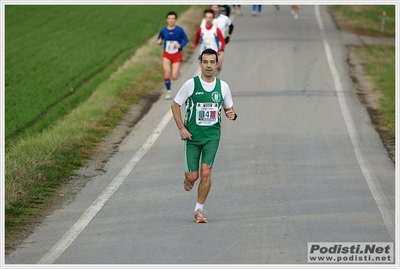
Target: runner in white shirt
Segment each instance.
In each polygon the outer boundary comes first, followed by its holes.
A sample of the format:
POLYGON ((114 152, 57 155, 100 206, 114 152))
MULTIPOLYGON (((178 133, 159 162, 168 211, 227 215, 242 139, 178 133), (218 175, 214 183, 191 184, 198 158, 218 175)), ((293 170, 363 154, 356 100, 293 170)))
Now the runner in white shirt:
MULTIPOLYGON (((210 7, 214 12, 214 18, 212 23, 218 27, 221 31, 225 40, 225 44, 228 44, 232 33, 234 28, 234 26, 230 18, 227 16, 220 13, 220 9, 219 5, 213 5, 210 7), (228 31, 227 27, 229 27, 228 31)), ((218 54, 219 61, 218 68, 217 66, 218 73, 221 71, 224 58, 224 51, 225 50, 221 51, 219 55, 218 54)), ((200 27, 204 26, 206 23, 204 17, 201 23, 200 27)))

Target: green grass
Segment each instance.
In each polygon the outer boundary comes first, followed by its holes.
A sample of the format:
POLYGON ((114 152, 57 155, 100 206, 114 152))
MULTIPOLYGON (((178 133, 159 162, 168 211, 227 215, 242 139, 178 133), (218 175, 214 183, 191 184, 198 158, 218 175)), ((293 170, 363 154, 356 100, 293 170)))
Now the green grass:
POLYGON ((165 14, 173 8, 178 14, 187 9, 189 6, 177 6, 113 5, 78 6, 68 5, 6 5, 5 10, 5 44, 6 48, 5 63, 5 127, 6 148, 20 136, 27 137, 45 129, 59 119, 66 115, 74 108, 87 99, 100 83, 108 78, 116 69, 165 24, 165 14))
POLYGON ((382 115, 382 124, 388 127, 391 135, 395 135, 395 46, 376 45, 371 46, 365 46, 360 49, 360 53, 367 59, 367 63, 364 65, 364 69, 367 75, 368 75, 374 80, 374 90, 380 93, 379 108, 382 115))
POLYGON ((335 5, 331 7, 334 11, 340 14, 346 19, 346 24, 352 27, 357 31, 372 34, 382 34, 393 37, 395 36, 395 5, 335 5), (384 32, 381 32, 382 14, 383 10, 386 12, 384 28, 384 32))

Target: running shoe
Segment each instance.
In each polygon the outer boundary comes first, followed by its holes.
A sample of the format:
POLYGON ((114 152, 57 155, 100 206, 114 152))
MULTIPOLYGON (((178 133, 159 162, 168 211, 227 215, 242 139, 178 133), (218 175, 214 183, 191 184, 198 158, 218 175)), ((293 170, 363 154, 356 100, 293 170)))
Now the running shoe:
POLYGON ((206 223, 208 222, 207 218, 204 215, 204 211, 200 208, 195 211, 194 216, 196 223, 206 223))
POLYGON ((166 101, 167 100, 171 100, 172 99, 172 95, 169 91, 165 96, 166 101))
POLYGON ((194 184, 188 181, 186 177, 184 180, 184 188, 186 191, 190 191, 193 187, 194 184))

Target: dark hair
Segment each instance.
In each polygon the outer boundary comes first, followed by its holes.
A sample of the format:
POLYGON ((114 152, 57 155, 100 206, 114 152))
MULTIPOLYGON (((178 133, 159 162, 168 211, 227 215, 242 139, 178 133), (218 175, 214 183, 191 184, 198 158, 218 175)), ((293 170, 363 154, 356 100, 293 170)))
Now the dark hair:
POLYGON ((172 11, 171 11, 167 13, 166 18, 168 18, 168 16, 173 15, 174 15, 176 20, 178 17, 176 12, 172 11))
POLYGON ((211 55, 215 55, 216 57, 216 61, 218 64, 218 54, 214 49, 209 48, 205 49, 201 54, 200 57, 200 61, 202 61, 203 55, 206 54, 211 55))
POLYGON ((204 10, 204 15, 207 13, 212 13, 214 17, 214 11, 210 8, 204 10))

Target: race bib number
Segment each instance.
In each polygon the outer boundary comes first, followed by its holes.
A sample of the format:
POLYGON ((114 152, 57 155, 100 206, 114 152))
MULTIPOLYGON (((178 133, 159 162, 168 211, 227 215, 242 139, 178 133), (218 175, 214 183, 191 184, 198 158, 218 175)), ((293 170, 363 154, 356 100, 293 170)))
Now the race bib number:
POLYGON ((215 124, 218 123, 218 111, 219 111, 217 103, 198 103, 196 109, 196 124, 200 126, 210 126, 215 124))
POLYGON ((175 44, 179 43, 176 41, 166 41, 165 51, 170 54, 172 54, 177 53, 179 49, 177 48, 175 48, 175 44))

